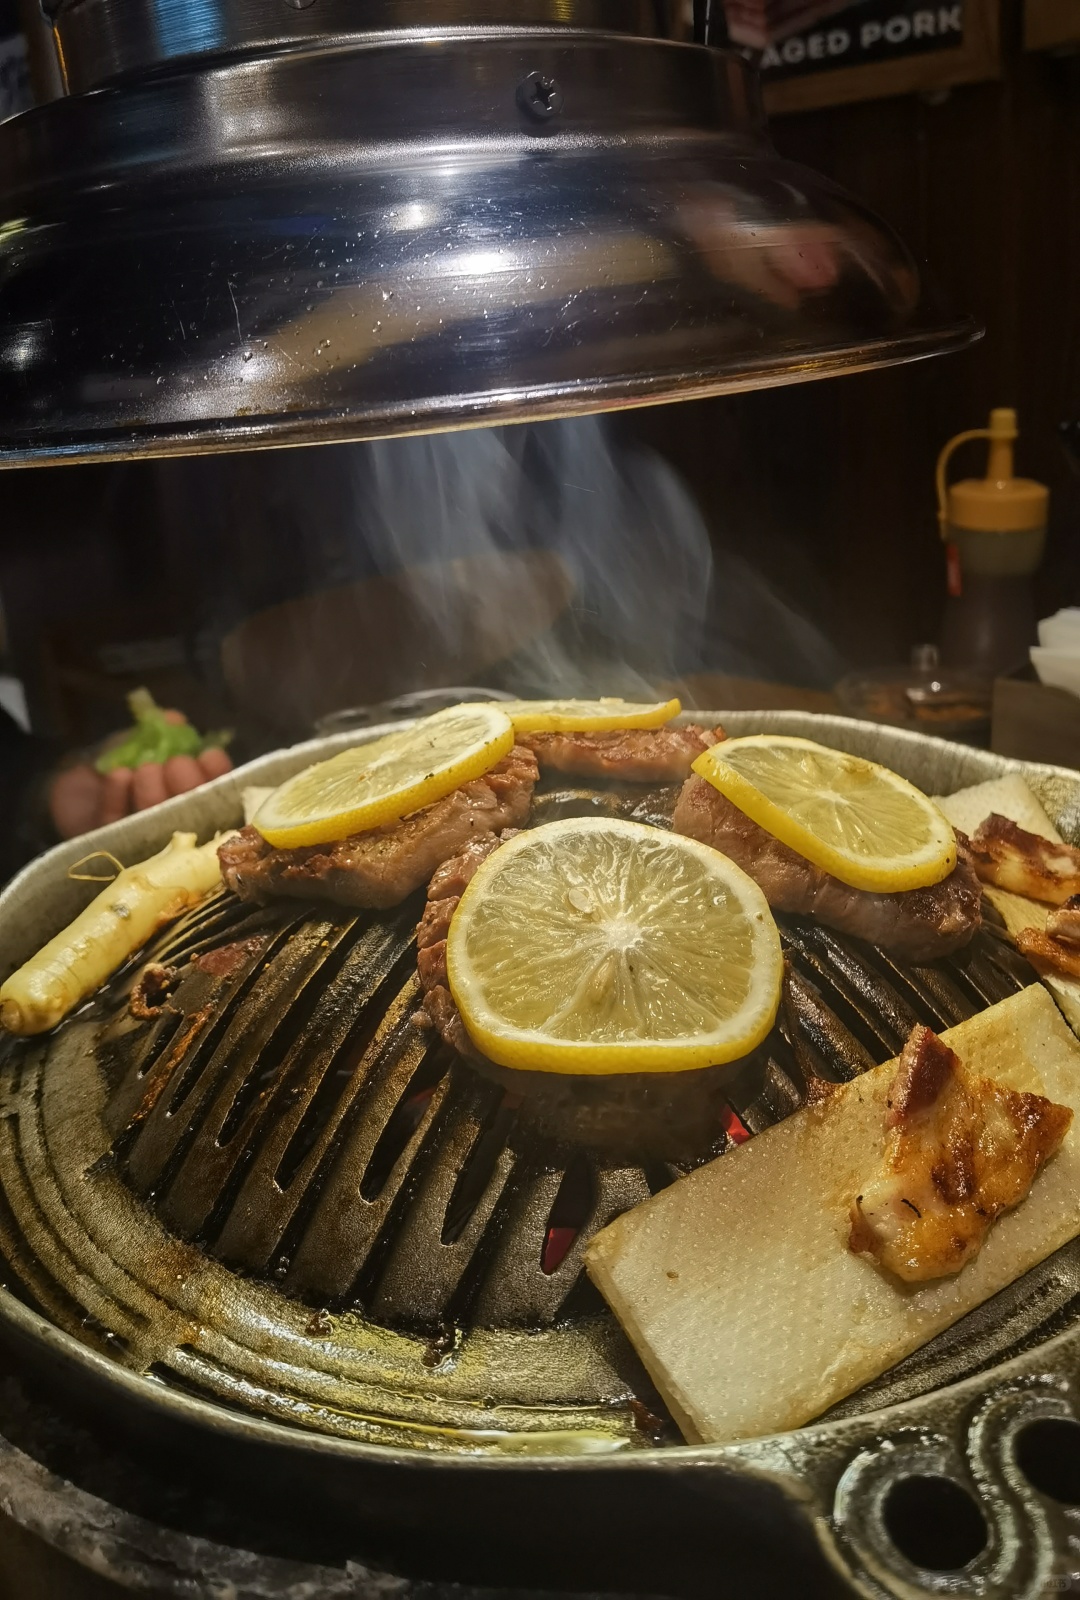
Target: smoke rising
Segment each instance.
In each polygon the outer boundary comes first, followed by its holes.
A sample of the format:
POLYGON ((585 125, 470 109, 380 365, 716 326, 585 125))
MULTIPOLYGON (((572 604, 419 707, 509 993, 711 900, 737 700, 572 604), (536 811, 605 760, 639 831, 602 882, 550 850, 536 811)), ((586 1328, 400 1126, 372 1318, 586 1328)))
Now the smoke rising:
POLYGON ((712 540, 696 502, 675 470, 658 454, 625 438, 611 418, 602 416, 189 463, 185 495, 168 494, 188 530, 195 524, 215 546, 216 579, 210 635, 220 638, 253 614, 306 595, 307 618, 253 678, 284 678, 296 662, 311 655, 313 634, 332 667, 315 674, 336 699, 307 715, 291 705, 289 730, 299 734, 326 710, 375 701, 415 688, 476 681, 524 695, 652 694, 657 685, 703 670, 799 683, 831 684, 844 668, 817 625, 726 544, 722 527, 712 540), (390 580, 410 598, 401 638, 384 628, 375 659, 370 602, 358 603, 354 627, 339 601, 344 588, 371 579, 390 580), (507 587, 507 566, 532 552, 556 558, 565 573, 566 604, 556 606, 527 581, 507 587), (497 656, 464 648, 486 611, 506 639, 497 656), (470 605, 462 605, 462 561, 469 562, 470 605), (399 679, 385 674, 387 656, 399 663, 399 679))
MULTIPOLYGON (((673 470, 651 452, 618 450, 603 418, 588 418, 380 442, 357 448, 354 456, 357 556, 385 574, 439 560, 541 550, 557 555, 569 578, 573 597, 559 622, 513 654, 498 674, 506 687, 523 694, 639 693, 701 662, 713 571, 709 536, 695 504, 673 470)), ((444 629, 448 618, 437 610, 429 614, 432 629, 444 629)), ((528 616, 523 616, 522 636, 533 633, 528 616)), ((527 594, 518 602, 527 613, 527 594)))

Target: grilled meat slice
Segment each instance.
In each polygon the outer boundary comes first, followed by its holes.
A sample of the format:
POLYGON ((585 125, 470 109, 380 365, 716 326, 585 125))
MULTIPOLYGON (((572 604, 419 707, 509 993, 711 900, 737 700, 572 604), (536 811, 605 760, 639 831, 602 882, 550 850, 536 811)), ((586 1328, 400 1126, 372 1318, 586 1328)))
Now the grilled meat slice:
POLYGON ((219 853, 224 881, 242 899, 264 903, 281 896, 329 900, 350 906, 384 908, 397 904, 428 880, 436 869, 470 842, 526 821, 538 770, 533 753, 517 746, 493 770, 406 818, 331 844, 292 849, 274 849, 250 826, 222 844, 219 853))
POLYGON ((713 846, 731 858, 758 882, 774 910, 814 917, 837 930, 865 940, 905 960, 921 963, 945 956, 967 943, 981 923, 981 888, 963 837, 958 840, 958 864, 948 879, 928 888, 892 893, 875 893, 850 887, 808 861, 760 827, 704 779, 692 774, 683 786, 674 814, 674 829, 713 846))
POLYGON ((1014 941, 1017 948, 1042 975, 1054 974, 1080 980, 1080 945, 1062 940, 1034 927, 1018 929, 1014 941))
POLYGON ((750 1082, 759 1082, 763 1060, 748 1057, 745 1076, 740 1076, 738 1063, 679 1072, 622 1074, 591 1076, 504 1068, 475 1053, 465 1057, 470 1067, 501 1086, 515 1102, 519 1122, 556 1143, 581 1146, 628 1165, 652 1162, 692 1163, 723 1150, 725 1121, 730 1114, 730 1097, 750 1082))
POLYGON ((1080 893, 1080 850, 1027 831, 1008 818, 994 813, 981 824, 971 840, 976 871, 982 880, 999 888, 1040 901, 1061 905, 1080 893))
POLYGON ((476 1049, 469 1038, 458 1010, 448 988, 443 984, 434 985, 424 996, 423 1012, 414 1017, 414 1021, 424 1020, 434 1027, 444 1042, 464 1058, 476 1064, 483 1064, 487 1061, 476 1049))
POLYGON ((680 782, 688 776, 693 760, 707 748, 725 739, 723 728, 708 730, 695 724, 682 727, 665 726, 657 729, 617 730, 609 732, 522 734, 519 741, 534 752, 542 770, 550 770, 583 777, 658 784, 680 782))
POLYGON ((856 1254, 866 1254, 907 1282, 918 1282, 953 1274, 977 1255, 995 1218, 1022 1202, 1039 1170, 1059 1147, 1071 1123, 1072 1111, 1039 1095, 1018 1092, 968 1070, 930 1029, 920 1026, 913 1029, 898 1065, 889 1096, 882 1170, 853 1202, 849 1246, 856 1254))
POLYGON ((1017 947, 1044 976, 1054 974, 1080 980, 1080 896, 1073 896, 1062 905, 1047 912, 1044 928, 1027 927, 1016 930, 1014 941, 1017 947))
POLYGON ((1017 930, 1014 941, 1016 946, 1038 971, 1044 975, 1055 974, 1080 980, 1080 947, 1075 943, 1069 943, 1036 928, 1030 927, 1017 930))
MULTIPOLYGON (((518 829, 507 829, 498 834, 489 834, 470 840, 461 851, 441 866, 430 881, 424 914, 417 928, 418 973, 425 992, 424 1006, 434 1024, 455 1048, 461 1049, 460 1039, 466 1036, 447 986, 446 939, 451 919, 463 892, 481 864, 502 843, 516 833, 518 829), (443 1024, 450 1023, 453 1039, 447 1037, 443 1024), (455 1017, 451 1020, 448 1005, 455 1017)), ((470 1045, 463 1053, 475 1053, 470 1045)))

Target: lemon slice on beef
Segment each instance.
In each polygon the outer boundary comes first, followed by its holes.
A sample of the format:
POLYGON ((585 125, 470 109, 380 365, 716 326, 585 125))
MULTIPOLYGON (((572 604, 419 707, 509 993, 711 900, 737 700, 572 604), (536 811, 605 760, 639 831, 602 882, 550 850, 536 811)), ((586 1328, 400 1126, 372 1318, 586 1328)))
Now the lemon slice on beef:
POLYGON ((954 829, 937 805, 913 785, 885 767, 802 738, 776 735, 757 735, 727 740, 707 750, 693 762, 693 769, 778 840, 848 885, 870 891, 897 892, 935 884, 952 872, 957 860, 954 829))
POLYGON ((459 704, 308 768, 283 783, 261 804, 252 823, 270 844, 283 848, 333 842, 401 818, 432 803, 495 766, 514 745, 514 730, 511 721, 496 704, 459 704))
POLYGON ((464 893, 449 927, 447 958, 450 989, 471 1038, 490 1059, 506 1067, 578 1074, 661 1072, 700 1068, 743 1057, 767 1036, 779 1005, 783 965, 778 932, 760 888, 727 857, 697 841, 634 823, 594 818, 561 820, 520 834, 497 849, 480 868, 464 893))
POLYGON ((626 729, 651 729, 664 725, 681 711, 679 699, 646 703, 628 701, 616 698, 601 698, 596 700, 572 699, 522 700, 499 702, 499 706, 511 719, 517 733, 550 733, 599 732, 626 729))

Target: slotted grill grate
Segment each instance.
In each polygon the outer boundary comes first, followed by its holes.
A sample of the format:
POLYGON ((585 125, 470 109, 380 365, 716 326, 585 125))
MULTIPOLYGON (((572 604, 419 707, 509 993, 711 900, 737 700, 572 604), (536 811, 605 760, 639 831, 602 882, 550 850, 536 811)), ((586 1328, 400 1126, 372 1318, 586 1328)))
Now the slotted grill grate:
MULTIPOLYGON (((581 1276, 581 1251, 597 1229, 686 1170, 668 1161, 628 1166, 538 1135, 514 1097, 468 1068, 413 1021, 418 999, 412 932, 419 910, 415 901, 387 915, 312 912, 302 907, 254 915, 223 896, 163 939, 154 956, 173 965, 224 947, 236 967, 222 977, 191 964, 157 1021, 133 1025, 123 1010, 107 1033, 108 1123, 125 1180, 173 1232, 245 1274, 260 1275, 313 1307, 355 1307, 379 1321, 419 1328, 450 1324, 541 1327, 596 1303, 581 1276)), ((1018 989, 1033 976, 1012 948, 985 930, 964 953, 928 968, 907 968, 816 925, 787 919, 781 927, 789 971, 783 1016, 769 1040, 733 1074, 727 1129, 706 1130, 700 1160, 788 1115, 806 1100, 816 1080, 842 1081, 898 1052, 916 1021, 944 1029, 1018 989)))
MULTIPOLYGON (((830 1081, 841 1081, 896 1053, 915 1020, 946 1028, 1032 981, 1030 967, 988 928, 961 954, 928 968, 909 968, 814 924, 781 918, 788 971, 779 1024, 756 1053, 732 1068, 691 1161, 616 1159, 542 1131, 528 1100, 476 1072, 418 1025, 414 932, 423 897, 383 914, 291 903, 255 910, 222 893, 175 925, 55 1036, 0 1051, 0 1245, 13 1282, 62 1327, 140 1371, 267 1416, 355 1439, 432 1449, 501 1450, 557 1436, 561 1449, 644 1447, 678 1438, 619 1330, 581 1271, 583 1248, 601 1226, 688 1170, 788 1115, 830 1081), (147 956, 169 969, 158 1015, 133 1016, 128 1001, 147 956)), ((534 802, 534 821, 570 814, 618 814, 664 825, 674 794, 627 795, 612 789, 549 790, 534 802)), ((909 1381, 933 1385, 936 1367, 909 1381)))

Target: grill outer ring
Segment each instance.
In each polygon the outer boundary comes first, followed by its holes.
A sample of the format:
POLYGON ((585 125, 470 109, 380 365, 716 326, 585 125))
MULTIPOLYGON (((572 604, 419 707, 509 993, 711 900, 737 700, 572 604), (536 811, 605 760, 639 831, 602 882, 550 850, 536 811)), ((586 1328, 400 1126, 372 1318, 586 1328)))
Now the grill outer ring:
MULTIPOLYGON (((792 1434, 726 1447, 646 1449, 606 1458, 555 1456, 518 1459, 439 1456, 329 1438, 230 1411, 123 1369, 38 1316, 6 1290, 0 1290, 0 1338, 72 1399, 159 1452, 165 1437, 204 1463, 207 1429, 218 1443, 218 1463, 257 1471, 262 1489, 294 1496, 302 1478, 353 1523, 416 1532, 417 1504, 423 1504, 426 1532, 455 1543, 476 1488, 484 1485, 486 1514, 496 1498, 540 1521, 543 1507, 559 1508, 568 1522, 588 1520, 581 1508, 658 1474, 710 1499, 710 1516, 781 1520, 805 1554, 809 1518, 818 1555, 866 1596, 942 1592, 941 1577, 912 1568, 889 1541, 880 1512, 888 1485, 913 1470, 942 1472, 978 1496, 990 1529, 988 1548, 969 1569, 970 1591, 993 1599, 1041 1593, 1049 1576, 1067 1572, 1068 1513, 1025 1483, 1014 1461, 1013 1440, 1024 1424, 1041 1416, 1080 1417, 1073 1395, 1080 1378, 1080 1329, 1074 1328, 960 1383, 856 1417, 816 1424, 792 1434)), ((930 791, 954 788, 1013 771, 1025 776, 1067 838, 1080 839, 1080 776, 1064 769, 1021 763, 877 725, 795 713, 716 713, 732 733, 755 730, 797 733, 888 762, 930 791)), ((303 765, 357 741, 351 733, 273 754, 155 812, 97 831, 90 844, 150 854, 176 826, 194 826, 203 832, 233 823, 245 784, 278 781, 303 765)), ((86 888, 65 879, 66 869, 86 851, 86 839, 59 847, 21 873, 0 898, 0 972, 15 966, 87 898, 86 888)))

